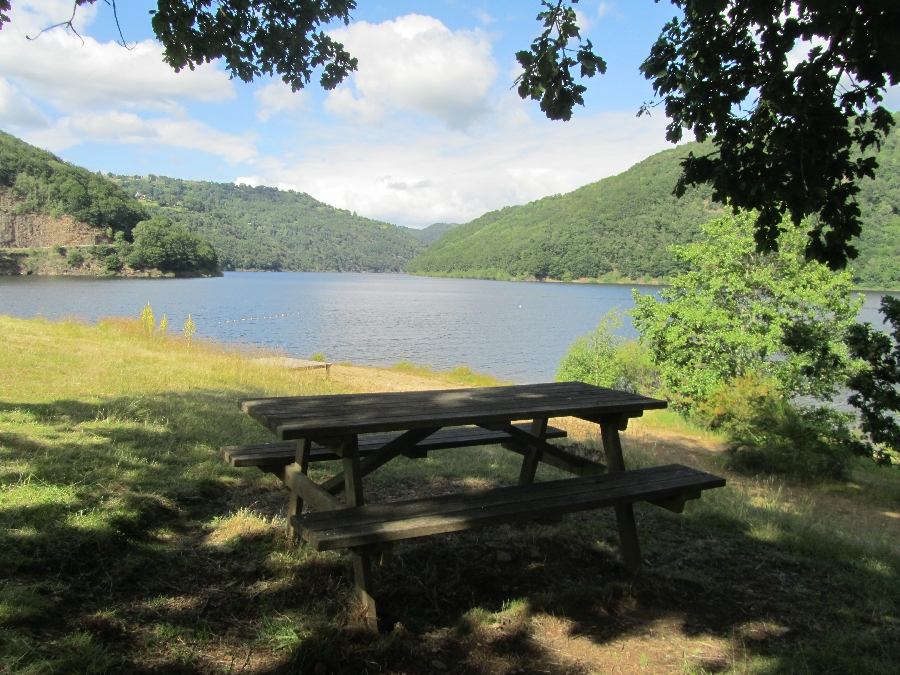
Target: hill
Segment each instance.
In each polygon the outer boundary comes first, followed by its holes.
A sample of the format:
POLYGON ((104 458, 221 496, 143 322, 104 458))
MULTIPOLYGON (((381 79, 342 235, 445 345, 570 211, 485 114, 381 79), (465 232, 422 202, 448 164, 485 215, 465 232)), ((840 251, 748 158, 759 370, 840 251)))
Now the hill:
POLYGON ((220 274, 215 253, 208 242, 179 225, 164 219, 156 219, 136 200, 107 178, 63 161, 54 155, 0 131, 0 248, 0 274, 154 275, 160 274, 191 276, 220 274))
MULTIPOLYGON (((563 280, 592 279, 610 282, 664 280, 679 270, 667 249, 672 244, 685 244, 700 236, 699 225, 725 212, 723 206, 710 201, 711 191, 705 186, 691 190, 680 200, 671 194, 680 172, 679 160, 690 151, 703 152, 704 148, 692 142, 654 155, 621 173, 563 195, 555 195, 522 206, 506 207, 451 230, 409 264, 409 272, 417 274, 498 279, 548 279, 563 280)), ((864 181, 858 199, 863 217, 863 235, 856 245, 861 255, 853 264, 856 284, 868 288, 900 288, 900 130, 891 135, 879 154, 881 166, 875 180, 864 181)))
POLYGON ((427 246, 431 245, 447 232, 459 226, 459 223, 436 223, 421 229, 412 228, 404 226, 398 226, 403 230, 408 232, 422 241, 427 246))
POLYGON ((354 272, 405 272, 407 263, 425 247, 420 239, 394 225, 358 216, 348 211, 329 206, 304 193, 268 187, 185 180, 151 175, 145 177, 108 174, 122 189, 137 197, 150 213, 165 216, 209 240, 217 252, 223 269, 238 270, 323 271, 354 272))

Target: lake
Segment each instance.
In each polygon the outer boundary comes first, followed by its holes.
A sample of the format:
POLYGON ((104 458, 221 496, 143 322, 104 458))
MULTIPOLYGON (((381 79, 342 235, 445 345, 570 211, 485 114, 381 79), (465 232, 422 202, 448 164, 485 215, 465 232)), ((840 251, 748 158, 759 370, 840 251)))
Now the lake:
MULTIPOLYGON (((40 316, 50 319, 73 317, 92 323, 105 316, 137 316, 149 301, 158 320, 166 313, 171 331, 179 331, 189 312, 197 326, 197 335, 225 342, 272 348, 300 358, 324 351, 329 361, 389 367, 402 359, 443 370, 462 364, 505 381, 527 383, 553 380, 559 362, 574 338, 593 329, 602 315, 615 307, 625 310, 633 306, 631 286, 509 282, 421 277, 395 274, 279 273, 232 272, 212 279, 140 279, 30 276, 0 277, 0 313, 25 318, 40 316)), ((860 319, 882 325, 877 309, 881 293, 866 293, 860 319)), ((659 286, 635 286, 641 293, 656 293, 659 286)), ((636 335, 627 320, 620 333, 629 337, 636 335)))

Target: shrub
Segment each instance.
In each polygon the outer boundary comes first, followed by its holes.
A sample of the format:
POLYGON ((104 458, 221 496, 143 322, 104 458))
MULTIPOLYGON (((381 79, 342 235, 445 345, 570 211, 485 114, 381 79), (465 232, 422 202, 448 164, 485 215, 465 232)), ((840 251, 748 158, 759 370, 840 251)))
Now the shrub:
POLYGON ((313 354, 310 358, 311 361, 318 362, 325 362, 326 358, 324 353, 320 351, 313 354))
POLYGON ((107 272, 117 272, 121 269, 122 265, 120 260, 117 254, 111 253, 103 258, 104 263, 104 267, 107 272))
POLYGON ((596 329, 587 335, 577 337, 561 361, 556 377, 556 381, 579 381, 600 386, 646 394, 654 393, 659 387, 658 369, 653 365, 649 351, 641 343, 614 335, 612 331, 622 325, 621 313, 615 308, 602 317, 596 329))
POLYGON ((74 249, 68 253, 67 258, 67 265, 72 268, 79 267, 83 265, 85 261, 85 257, 83 253, 78 249, 74 249))
POLYGON ((852 415, 840 413, 832 409, 797 406, 778 394, 772 381, 747 375, 717 390, 697 412, 710 426, 723 431, 727 439, 728 467, 745 473, 758 474, 780 474, 803 480, 840 479, 846 476, 852 454, 859 451, 862 444, 856 439, 850 427, 852 415))

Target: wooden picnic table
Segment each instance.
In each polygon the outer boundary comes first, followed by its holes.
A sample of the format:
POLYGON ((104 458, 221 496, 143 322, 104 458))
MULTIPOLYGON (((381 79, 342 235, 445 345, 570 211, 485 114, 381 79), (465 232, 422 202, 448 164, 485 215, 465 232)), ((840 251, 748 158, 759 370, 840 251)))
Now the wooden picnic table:
POLYGON ((371 578, 371 557, 389 560, 392 541, 495 524, 540 519, 591 508, 614 506, 624 561, 629 570, 637 571, 642 563, 632 504, 643 500, 680 513, 686 500, 699 497, 702 490, 724 485, 723 479, 678 464, 626 472, 619 435, 630 418, 640 417, 645 410, 666 408, 665 401, 576 382, 445 390, 266 398, 240 401, 241 409, 278 436, 280 443, 223 448, 227 460, 235 466, 256 466, 276 473, 291 490, 287 522, 317 550, 349 548, 353 553, 356 586, 372 627, 377 623, 371 578), (429 450, 497 443, 523 456, 518 485, 479 492, 367 506, 361 478, 399 456, 424 457, 429 450), (607 466, 576 455, 548 442, 548 438, 564 436, 566 432, 548 426, 549 418, 574 417, 599 424, 607 466), (319 485, 307 476, 310 461, 336 458, 342 460, 342 471, 319 485), (534 483, 536 470, 540 461, 575 474, 576 478, 534 483), (345 502, 335 496, 344 491, 345 502), (311 511, 303 513, 304 502, 311 511))

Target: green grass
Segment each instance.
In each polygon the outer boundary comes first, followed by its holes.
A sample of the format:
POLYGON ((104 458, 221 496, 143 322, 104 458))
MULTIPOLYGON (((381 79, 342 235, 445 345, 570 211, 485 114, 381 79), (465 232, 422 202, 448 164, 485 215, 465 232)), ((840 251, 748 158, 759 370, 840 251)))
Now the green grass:
POLYGON ((436 371, 427 365, 418 365, 409 361, 403 360, 392 366, 392 370, 406 374, 429 378, 438 378, 443 380, 471 386, 497 386, 505 383, 491 376, 475 373, 468 366, 462 365, 454 367, 447 371, 436 371))
MULTIPOLYGON (((380 611, 390 631, 374 636, 361 631, 346 556, 291 545, 283 532, 284 491, 277 480, 254 469, 231 469, 219 457, 220 445, 270 440, 270 434, 237 409, 237 398, 345 392, 339 381, 267 367, 217 345, 143 336, 136 322, 106 321, 96 326, 0 319, 0 673, 432 673, 438 660, 452 673, 605 672, 582 652, 566 652, 569 642, 616 655, 636 649, 631 669, 662 668, 664 644, 677 645, 684 673, 893 673, 900 658, 900 472, 860 461, 849 481, 812 486, 729 476, 729 487, 707 493, 678 516, 645 504, 636 508, 647 572, 635 580, 619 562, 614 515, 609 510, 579 514, 560 524, 494 528, 398 544, 393 566, 375 569, 380 611), (547 622, 556 622, 568 631, 555 643, 547 622)), ((497 447, 434 452, 425 460, 396 460, 366 480, 367 494, 382 500, 515 483, 519 458, 497 447)), ((665 413, 653 413, 624 442, 631 467, 678 460, 721 472, 720 458, 687 444, 663 446, 640 435, 662 430, 709 442, 665 413)), ((319 478, 338 468, 317 464, 312 477, 319 478)), ((561 476, 542 467, 539 480, 561 476)))

